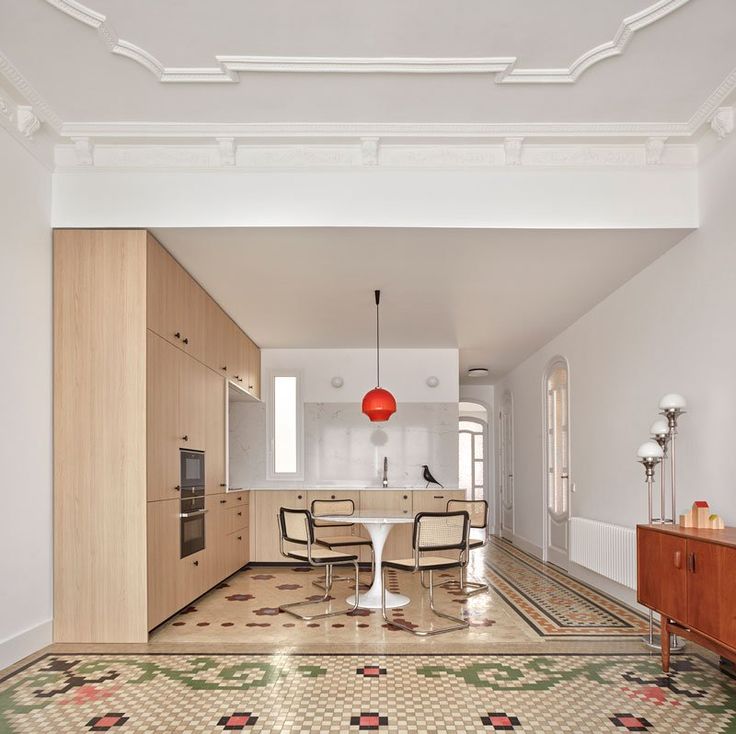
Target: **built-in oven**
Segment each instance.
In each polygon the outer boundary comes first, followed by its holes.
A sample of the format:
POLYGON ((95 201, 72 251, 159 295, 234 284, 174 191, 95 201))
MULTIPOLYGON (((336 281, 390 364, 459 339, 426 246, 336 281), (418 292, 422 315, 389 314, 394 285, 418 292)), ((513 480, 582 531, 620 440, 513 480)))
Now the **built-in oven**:
POLYGON ((187 450, 180 450, 180 557, 183 558, 205 549, 205 516, 207 512, 205 505, 204 466, 204 452, 187 450))

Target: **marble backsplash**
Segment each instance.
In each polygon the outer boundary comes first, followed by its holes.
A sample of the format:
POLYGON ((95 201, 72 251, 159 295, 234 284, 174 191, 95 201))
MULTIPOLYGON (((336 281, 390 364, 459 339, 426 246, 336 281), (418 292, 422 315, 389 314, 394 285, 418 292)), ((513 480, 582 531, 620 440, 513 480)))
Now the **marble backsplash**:
POLYGON ((271 485, 312 487, 349 486, 381 486, 383 456, 389 457, 389 485, 393 487, 419 487, 425 484, 422 478, 422 464, 428 464, 434 476, 447 487, 456 487, 458 482, 458 403, 404 403, 387 423, 370 423, 362 413, 359 403, 305 403, 304 411, 304 481, 268 481, 266 477, 267 449, 266 406, 262 403, 233 403, 230 410, 229 435, 229 466, 231 487, 263 487, 271 485))

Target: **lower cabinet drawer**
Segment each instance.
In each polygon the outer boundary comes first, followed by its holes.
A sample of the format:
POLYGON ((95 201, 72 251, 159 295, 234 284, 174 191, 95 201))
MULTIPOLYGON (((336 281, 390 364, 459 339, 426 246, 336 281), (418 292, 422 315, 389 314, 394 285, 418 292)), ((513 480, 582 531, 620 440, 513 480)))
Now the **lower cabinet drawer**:
POLYGON ((248 563, 249 559, 249 539, 248 528, 246 527, 227 536, 225 545, 226 549, 227 568, 226 570, 228 576, 248 563))
POLYGON ((225 526, 225 532, 229 534, 247 527, 248 525, 248 507, 247 505, 239 507, 237 506, 226 510, 227 516, 225 526))

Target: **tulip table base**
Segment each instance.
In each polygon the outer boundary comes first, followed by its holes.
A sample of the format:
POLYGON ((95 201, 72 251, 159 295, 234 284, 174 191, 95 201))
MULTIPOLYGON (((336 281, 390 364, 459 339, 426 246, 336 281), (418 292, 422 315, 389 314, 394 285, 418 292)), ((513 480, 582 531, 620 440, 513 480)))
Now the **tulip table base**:
MULTIPOLYGON (((380 609, 382 605, 382 555, 384 544, 393 524, 388 518, 385 522, 378 522, 373 518, 362 519, 359 514, 355 519, 363 524, 369 532, 372 541, 374 553, 374 563, 375 571, 373 583, 369 590, 359 595, 358 607, 372 609, 380 609)), ((397 608, 407 605, 410 601, 409 597, 386 590, 386 608, 397 608)), ((354 604, 354 594, 347 598, 347 604, 354 604)))

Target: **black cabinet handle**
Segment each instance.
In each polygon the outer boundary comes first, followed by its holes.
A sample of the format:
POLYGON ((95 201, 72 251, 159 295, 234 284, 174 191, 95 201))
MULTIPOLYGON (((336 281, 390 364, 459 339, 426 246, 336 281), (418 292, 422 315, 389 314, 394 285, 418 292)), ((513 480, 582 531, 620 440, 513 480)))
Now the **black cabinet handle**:
POLYGON ((220 483, 219 486, 222 487, 226 487, 226 483, 220 483))
POLYGON ((242 540, 242 536, 237 536, 238 541, 239 540, 242 540))
POLYGON ((194 560, 196 561, 193 561, 193 565, 196 566, 200 565, 198 560, 194 560))
POLYGON ((687 557, 687 570, 693 573, 695 572, 695 555, 694 553, 690 553, 687 557))
POLYGON ((408 495, 403 495, 403 499, 406 500, 408 499, 408 495))
POLYGON ((444 496, 440 495, 436 495, 432 497, 435 499, 444 499, 444 496))
POLYGON ((188 338, 184 338, 183 341, 183 343, 188 344, 189 342, 188 338))
POLYGON ((297 499, 301 500, 303 498, 301 494, 299 495, 298 495, 297 499))
POLYGON ((179 492, 181 489, 180 485, 177 485, 174 487, 175 491, 179 492))
POLYGON ((242 501, 242 496, 237 496, 237 501, 242 501))
POLYGON ((176 332, 174 335, 176 339, 181 339, 181 334, 180 332, 176 332))
POLYGON ((333 500, 336 499, 336 495, 332 494, 334 495, 331 495, 331 499, 333 500))
POLYGON ((249 385, 248 388, 249 390, 253 390, 254 389, 253 385, 249 385))
POLYGON ((237 514, 238 516, 242 516, 242 512, 238 512, 237 514))
POLYGON ((220 502, 220 504, 226 504, 226 500, 222 499, 218 502, 220 502))
POLYGON ((182 440, 186 442, 188 442, 188 435, 184 435, 183 437, 182 435, 182 440))
POLYGON ((222 369, 220 370, 227 371, 227 365, 226 365, 220 368, 222 369))

